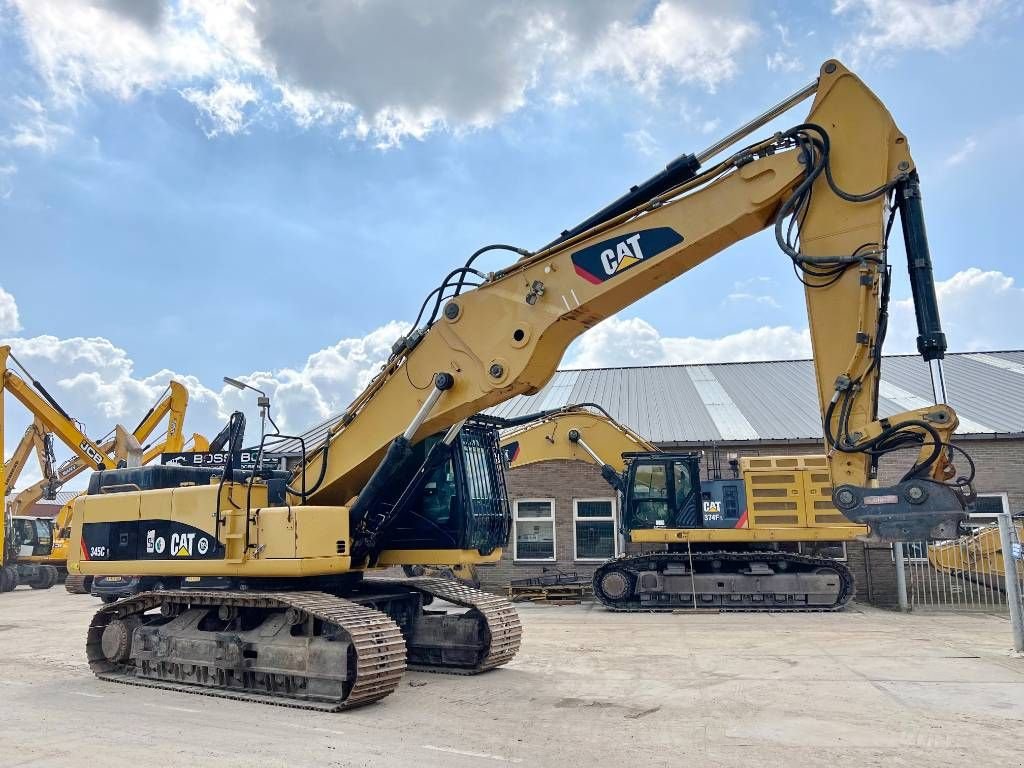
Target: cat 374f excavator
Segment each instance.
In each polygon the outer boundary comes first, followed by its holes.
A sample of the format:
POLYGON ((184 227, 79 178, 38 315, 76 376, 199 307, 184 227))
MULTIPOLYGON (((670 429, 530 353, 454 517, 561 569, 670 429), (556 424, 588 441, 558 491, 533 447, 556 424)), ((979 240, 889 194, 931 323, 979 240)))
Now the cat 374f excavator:
POLYGON ((509 419, 494 419, 502 430, 501 445, 511 468, 557 459, 582 461, 598 465, 605 480, 620 494, 620 530, 630 541, 664 549, 614 558, 597 567, 593 579, 594 595, 613 610, 668 610, 680 607, 751 610, 836 610, 853 598, 853 576, 844 563, 813 551, 821 544, 850 541, 867 533, 866 527, 849 522, 833 505, 826 455, 744 457, 738 460, 735 477, 700 478, 700 452, 664 452, 612 418, 597 404, 578 404, 509 419), (798 543, 809 551, 794 552, 778 545, 798 543))
POLYGON ((450 565, 496 561, 507 539, 510 522, 496 431, 472 421, 475 414, 517 395, 535 393, 551 378, 567 345, 583 331, 745 237, 772 226, 779 245, 804 284, 835 502, 847 518, 884 538, 951 538, 964 518, 965 479, 955 483, 949 439, 958 419, 944 403, 878 421, 876 395, 889 292, 887 252, 891 202, 901 215, 919 328, 919 347, 938 375, 945 342, 939 323, 916 170, 905 138, 875 95, 837 61, 827 61, 814 83, 698 156, 686 156, 537 252, 500 245, 483 247, 430 293, 412 330, 395 344, 390 359, 317 445, 311 446, 290 476, 167 466, 93 473, 88 494, 76 501, 70 570, 96 574, 160 575, 168 590, 144 592, 102 607, 92 620, 86 643, 89 664, 100 678, 128 683, 331 710, 366 704, 393 692, 406 666, 472 674, 506 663, 518 650, 521 627, 512 604, 448 580, 364 578, 375 567, 409 564, 450 565), (908 444, 920 447, 920 458, 898 484, 873 488, 871 471, 879 454, 908 444), (793 128, 736 149, 737 142, 794 104, 813 95, 810 114, 793 128), (482 253, 509 248, 522 258, 488 275, 472 266, 482 253), (427 604, 437 597, 466 609, 449 614, 427 604))

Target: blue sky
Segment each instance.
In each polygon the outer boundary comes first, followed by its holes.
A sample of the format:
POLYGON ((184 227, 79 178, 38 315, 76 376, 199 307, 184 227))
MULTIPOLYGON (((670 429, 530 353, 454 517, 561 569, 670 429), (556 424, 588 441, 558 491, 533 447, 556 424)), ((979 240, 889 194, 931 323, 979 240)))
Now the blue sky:
MULTIPOLYGON (((495 241, 536 248, 683 153, 703 146, 812 79, 824 58, 841 56, 879 93, 909 137, 924 185, 930 239, 953 349, 1023 347, 1018 185, 1024 162, 1015 144, 1024 129, 1023 18, 1018 3, 993 0, 838 0, 832 3, 746 2, 473 3, 333 2, 303 4, 138 0, 0 0, 0 228, 3 256, 0 333, 96 436, 121 421, 134 423, 172 374, 186 380, 193 394, 193 428, 209 432, 231 408, 251 403, 219 385, 221 375, 247 376, 273 390, 286 426, 297 430, 346 405, 430 287, 478 246, 495 241)), ((567 365, 604 365, 805 356, 803 293, 770 235, 746 241, 590 332, 566 356, 567 365)), ((898 311, 892 351, 907 351, 913 336, 898 311)), ((897 299, 907 296, 900 253, 894 253, 897 299)), ((25 424, 12 412, 8 419, 7 451, 25 424)), ((800 122, 800 109, 781 122, 800 122)))

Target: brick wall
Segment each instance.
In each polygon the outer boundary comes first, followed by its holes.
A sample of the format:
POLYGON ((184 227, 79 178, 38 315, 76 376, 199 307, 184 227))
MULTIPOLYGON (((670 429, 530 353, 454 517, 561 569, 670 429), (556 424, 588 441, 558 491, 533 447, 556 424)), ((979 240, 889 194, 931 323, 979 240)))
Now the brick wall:
POLYGON ((601 477, 599 467, 585 462, 559 460, 528 465, 508 471, 506 475, 510 503, 523 498, 554 498, 555 534, 555 562, 516 563, 513 559, 514 528, 500 562, 490 566, 481 566, 479 570, 482 587, 502 592, 511 579, 535 577, 542 574, 546 568, 573 571, 589 577, 598 564, 574 561, 573 499, 596 498, 614 499, 616 493, 601 477))
MULTIPOLYGON (((515 563, 511 540, 500 562, 480 569, 483 587, 502 592, 511 579, 541 575, 546 567, 590 575, 597 564, 576 562, 573 558, 573 498, 610 498, 614 495, 596 466, 584 462, 553 461, 535 464, 509 471, 507 477, 510 502, 520 498, 554 498, 556 561, 547 563, 515 563)), ((977 465, 976 488, 981 493, 1007 492, 1011 511, 1024 511, 1024 440, 964 440, 957 443, 970 453, 977 465)), ((857 582, 857 600, 892 608, 898 604, 892 555, 889 546, 866 546, 858 541, 847 544, 848 563, 857 582)), ((723 476, 729 476, 727 454, 750 455, 789 455, 821 452, 820 442, 803 444, 742 444, 721 446, 723 476)), ((904 452, 887 458, 880 466, 880 480, 882 484, 895 482, 910 463, 913 453, 904 452)), ((966 462, 958 456, 957 464, 959 471, 967 472, 966 462)), ((709 452, 702 463, 706 477, 709 452)))

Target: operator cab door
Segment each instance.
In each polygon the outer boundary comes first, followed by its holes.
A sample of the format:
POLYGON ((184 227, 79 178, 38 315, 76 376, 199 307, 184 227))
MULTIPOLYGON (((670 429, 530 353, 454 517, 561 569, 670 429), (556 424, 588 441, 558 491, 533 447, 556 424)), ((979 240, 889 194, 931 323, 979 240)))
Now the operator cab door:
POLYGON ((18 546, 19 556, 24 557, 38 557, 47 556, 51 553, 52 545, 52 523, 48 520, 23 517, 13 519, 18 546))
POLYGON ((640 529, 661 528, 682 529, 703 527, 700 506, 699 462, 696 455, 689 455, 664 457, 659 454, 631 455, 628 470, 624 506, 625 510, 624 521, 627 529, 640 529))

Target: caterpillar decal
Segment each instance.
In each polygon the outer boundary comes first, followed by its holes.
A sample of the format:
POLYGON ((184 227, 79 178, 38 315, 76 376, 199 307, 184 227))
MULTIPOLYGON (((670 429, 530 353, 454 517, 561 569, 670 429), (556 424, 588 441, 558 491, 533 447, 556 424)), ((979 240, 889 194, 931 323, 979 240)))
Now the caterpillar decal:
POLYGON ((105 523, 85 523, 83 527, 82 548, 84 559, 95 560, 134 560, 219 559, 224 557, 223 547, 206 531, 174 521, 154 519, 129 522, 105 523))
POLYGON ((634 266, 642 261, 653 257, 683 242, 684 237, 669 227, 658 227, 625 234, 591 245, 572 254, 571 259, 577 274, 584 279, 594 284, 598 284, 634 266))

